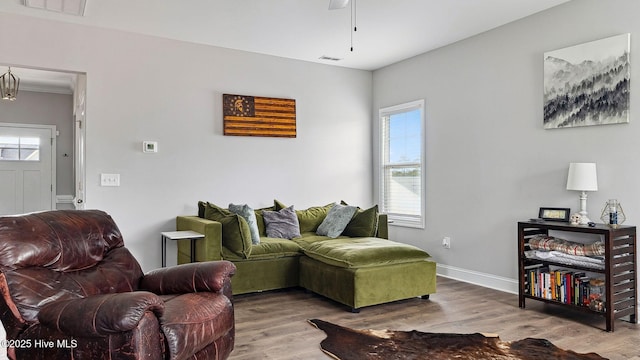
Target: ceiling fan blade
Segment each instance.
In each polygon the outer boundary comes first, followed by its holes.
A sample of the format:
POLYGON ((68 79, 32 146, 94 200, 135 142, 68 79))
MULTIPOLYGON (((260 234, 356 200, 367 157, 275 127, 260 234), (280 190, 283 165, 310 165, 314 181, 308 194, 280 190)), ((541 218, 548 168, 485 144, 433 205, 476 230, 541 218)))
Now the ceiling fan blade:
POLYGON ((348 4, 350 0, 330 0, 329 3, 329 10, 333 10, 345 8, 348 4))

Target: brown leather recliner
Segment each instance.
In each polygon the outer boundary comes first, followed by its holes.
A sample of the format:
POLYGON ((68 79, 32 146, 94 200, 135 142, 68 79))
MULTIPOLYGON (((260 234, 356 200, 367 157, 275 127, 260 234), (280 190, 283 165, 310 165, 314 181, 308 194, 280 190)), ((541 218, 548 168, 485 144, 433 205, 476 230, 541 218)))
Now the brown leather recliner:
POLYGON ((7 353, 13 359, 226 359, 233 349, 235 332, 234 315, 230 278, 235 272, 234 264, 226 261, 203 262, 158 269, 144 275, 137 261, 125 247, 118 227, 109 215, 99 210, 61 210, 0 218, 0 318, 7 334, 7 353))

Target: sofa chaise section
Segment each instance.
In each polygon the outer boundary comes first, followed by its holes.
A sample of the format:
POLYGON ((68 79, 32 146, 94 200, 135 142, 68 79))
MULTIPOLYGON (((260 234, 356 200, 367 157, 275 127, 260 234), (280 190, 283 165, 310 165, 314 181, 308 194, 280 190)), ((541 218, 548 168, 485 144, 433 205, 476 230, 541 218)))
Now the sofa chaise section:
POLYGON ((300 258, 300 285, 304 288, 349 306, 355 312, 359 308, 418 296, 427 297, 436 290, 435 275, 435 263, 429 260, 423 251, 410 245, 377 238, 359 238, 355 239, 339 239, 316 242, 304 248, 305 257, 300 258))

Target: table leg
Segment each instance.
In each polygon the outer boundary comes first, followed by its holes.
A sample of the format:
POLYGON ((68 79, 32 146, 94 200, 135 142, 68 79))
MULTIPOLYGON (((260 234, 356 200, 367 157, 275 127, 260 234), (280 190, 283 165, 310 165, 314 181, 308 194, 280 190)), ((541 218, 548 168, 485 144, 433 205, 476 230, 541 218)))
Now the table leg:
POLYGON ((191 263, 195 262, 196 254, 195 241, 197 240, 194 238, 191 239, 190 252, 191 250, 190 257, 190 261, 191 263))
POLYGON ((166 265, 166 237, 164 236, 162 236, 162 267, 165 267, 166 265))

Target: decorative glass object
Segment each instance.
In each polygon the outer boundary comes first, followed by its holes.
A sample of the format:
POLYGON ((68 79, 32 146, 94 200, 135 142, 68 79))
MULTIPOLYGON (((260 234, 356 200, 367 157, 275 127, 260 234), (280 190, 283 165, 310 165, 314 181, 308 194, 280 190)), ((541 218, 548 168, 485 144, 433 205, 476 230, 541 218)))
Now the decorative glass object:
POLYGON ((615 227, 622 224, 626 219, 624 212, 620 203, 615 199, 609 199, 605 205, 600 217, 602 221, 610 226, 615 227))

